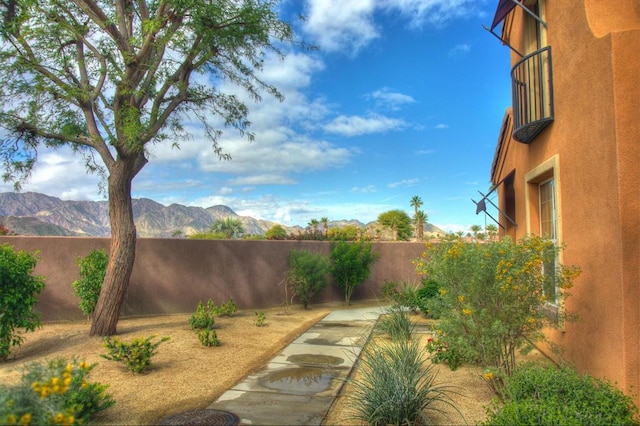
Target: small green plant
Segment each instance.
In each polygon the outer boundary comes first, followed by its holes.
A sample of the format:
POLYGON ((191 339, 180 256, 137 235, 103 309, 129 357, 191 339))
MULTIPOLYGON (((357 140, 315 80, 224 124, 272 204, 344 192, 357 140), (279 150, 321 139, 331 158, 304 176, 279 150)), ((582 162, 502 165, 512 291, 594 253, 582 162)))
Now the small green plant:
POLYGON ((412 336, 415 327, 410 320, 408 312, 406 308, 399 304, 396 304, 389 307, 385 308, 385 313, 381 315, 376 325, 376 329, 389 335, 392 341, 409 340, 412 336))
POLYGON ((196 332, 198 338, 201 344, 206 347, 219 346, 220 344, 216 331, 211 329, 198 329, 196 332))
POLYGON ((545 366, 530 362, 518 365, 511 377, 505 378, 505 385, 502 389, 504 404, 497 402, 487 409, 488 418, 485 425, 547 424, 614 425, 637 425, 639 412, 633 401, 633 397, 626 395, 608 382, 586 375, 580 375, 573 368, 566 366, 557 367, 552 365, 545 366))
POLYGON ((38 252, 30 253, 23 251, 15 251, 13 247, 7 244, 0 244, 0 362, 8 358, 11 347, 21 345, 24 339, 15 329, 22 329, 32 331, 41 326, 40 315, 32 310, 37 301, 37 297, 45 286, 43 277, 32 275, 38 259, 38 252))
POLYGON ((219 316, 234 316, 237 311, 237 306, 232 298, 230 298, 227 302, 223 302, 220 306, 216 311, 219 316))
POLYGON ((331 264, 330 270, 338 287, 344 291, 346 304, 349 305, 351 298, 356 287, 366 280, 370 274, 370 268, 377 260, 379 256, 372 252, 372 244, 363 241, 355 242, 338 241, 332 243, 330 256, 331 264))
POLYGON ((292 295, 298 297, 304 309, 307 309, 309 304, 315 295, 329 284, 327 280, 330 266, 329 259, 325 255, 304 250, 293 249, 289 253, 288 259, 289 263, 289 269, 286 274, 285 279, 286 285, 292 290, 292 295))
POLYGON ((75 295, 80 299, 79 306, 84 315, 90 316, 93 314, 102 286, 108 262, 108 257, 104 250, 91 250, 86 257, 80 257, 76 259, 79 270, 80 279, 73 282, 72 285, 75 295))
POLYGON ((449 394, 449 388, 436 384, 432 364, 428 363, 425 351, 417 339, 396 342, 384 341, 375 341, 367 347, 361 361, 360 369, 362 373, 352 380, 352 391, 348 397, 354 413, 353 417, 373 426, 396 425, 429 424, 428 410, 437 410, 432 404, 438 400, 454 407, 449 394))
POLYGON ((125 343, 116 338, 105 337, 103 341, 103 347, 108 350, 107 354, 101 354, 100 356, 108 360, 123 362, 127 369, 133 373, 141 373, 146 371, 151 365, 151 358, 157 354, 157 349, 160 344, 171 339, 167 336, 163 337, 158 341, 154 342, 152 340, 157 336, 151 336, 146 338, 142 337, 134 339, 131 343, 125 343))
POLYGON ((265 325, 266 317, 264 311, 255 311, 256 318, 255 320, 255 324, 257 327, 261 327, 265 325))
POLYGON ((115 404, 113 398, 105 392, 109 386, 90 382, 86 379, 90 372, 97 364, 88 364, 83 361, 79 362, 75 359, 69 362, 60 357, 44 363, 33 363, 26 366, 19 383, 12 386, 0 386, 0 424, 74 424, 87 423, 95 413, 107 409, 115 404))
POLYGON ((457 350, 450 348, 447 342, 436 337, 437 338, 428 338, 426 348, 430 355, 433 363, 446 363, 452 371, 457 369, 462 363, 462 358, 457 350))
POLYGON ((195 312, 191 315, 189 320, 189 324, 192 329, 210 329, 214 327, 215 321, 215 317, 218 313, 218 309, 214 303, 212 299, 209 299, 205 307, 200 300, 199 301, 195 312))

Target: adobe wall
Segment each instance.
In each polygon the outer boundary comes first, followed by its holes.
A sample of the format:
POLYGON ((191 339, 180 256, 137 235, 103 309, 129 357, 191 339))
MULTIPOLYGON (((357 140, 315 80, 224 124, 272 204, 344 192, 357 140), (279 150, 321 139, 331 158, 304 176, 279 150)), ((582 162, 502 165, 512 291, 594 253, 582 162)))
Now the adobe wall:
MULTIPOLYGON (((199 300, 205 302, 211 297, 217 305, 232 297, 240 309, 254 309, 278 306, 284 301, 284 288, 281 282, 288 267, 287 255, 291 249, 303 249, 329 255, 331 243, 315 241, 267 241, 166 239, 144 238, 137 241, 135 265, 121 315, 130 316, 193 312, 199 300)), ((71 283, 78 278, 77 257, 85 256, 93 249, 104 249, 108 252, 109 238, 0 236, 0 243, 7 243, 19 250, 41 251, 35 274, 46 276, 46 286, 40 297, 36 310, 42 313, 44 321, 72 320, 82 318, 77 299, 72 290, 71 283)), ((373 243, 373 251, 380 254, 378 262, 373 265, 371 277, 354 291, 353 300, 369 299, 377 297, 385 280, 401 282, 408 281, 418 282, 420 278, 410 260, 420 256, 425 247, 424 243, 398 242, 373 243)), ((343 292, 331 285, 314 299, 315 302, 343 300, 343 292)))

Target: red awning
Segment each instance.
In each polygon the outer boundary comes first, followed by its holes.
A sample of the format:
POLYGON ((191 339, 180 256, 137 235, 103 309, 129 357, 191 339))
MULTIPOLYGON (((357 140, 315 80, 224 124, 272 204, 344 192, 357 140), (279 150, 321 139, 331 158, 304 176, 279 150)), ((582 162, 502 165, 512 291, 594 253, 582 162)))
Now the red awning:
POLYGON ((499 0, 497 8, 490 30, 493 30, 513 9, 516 5, 516 1, 521 2, 523 0, 499 0))

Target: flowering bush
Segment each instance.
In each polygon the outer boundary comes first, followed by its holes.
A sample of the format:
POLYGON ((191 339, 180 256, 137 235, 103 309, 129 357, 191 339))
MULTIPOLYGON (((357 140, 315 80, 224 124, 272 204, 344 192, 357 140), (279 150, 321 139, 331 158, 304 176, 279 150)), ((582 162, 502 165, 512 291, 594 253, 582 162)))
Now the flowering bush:
POLYGON ((442 300, 445 306, 439 325, 442 335, 446 337, 450 350, 455 350, 466 361, 486 366, 495 366, 499 373, 510 376, 515 366, 515 352, 527 342, 534 342, 544 338, 541 331, 544 327, 561 325, 569 317, 564 310, 563 301, 579 272, 579 268, 563 266, 556 262, 560 249, 551 242, 534 236, 526 236, 516 244, 508 238, 483 244, 463 242, 459 237, 451 236, 439 244, 428 244, 421 258, 414 261, 417 271, 440 284, 442 300), (550 316, 550 309, 558 313, 550 316))
POLYGON ((107 385, 87 382, 87 376, 97 364, 88 364, 83 361, 74 360, 69 362, 61 358, 56 358, 46 364, 34 363, 27 366, 19 384, 12 386, 4 386, 0 388, 0 424, 63 424, 68 425, 86 423, 94 413, 107 409, 115 403, 111 396, 105 393, 107 385))
POLYGON ((446 341, 436 338, 428 338, 426 348, 430 355, 433 363, 439 363, 443 362, 447 364, 451 370, 456 370, 461 365, 462 361, 460 356, 455 349, 450 349, 448 344, 446 341))

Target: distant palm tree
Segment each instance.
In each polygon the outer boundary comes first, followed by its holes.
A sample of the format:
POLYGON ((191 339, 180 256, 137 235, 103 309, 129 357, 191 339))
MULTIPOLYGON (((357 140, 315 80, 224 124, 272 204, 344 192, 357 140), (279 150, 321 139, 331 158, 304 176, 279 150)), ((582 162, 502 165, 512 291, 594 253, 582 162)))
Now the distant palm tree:
POLYGON ((223 219, 218 219, 211 225, 210 230, 211 232, 223 234, 225 238, 232 239, 240 238, 244 233, 244 228, 242 223, 240 219, 229 216, 223 219))
POLYGON ((415 220, 417 228, 416 227, 417 237, 420 240, 422 240, 424 235, 424 225, 427 221, 428 220, 428 216, 424 211, 420 210, 418 210, 415 214, 414 220, 415 220))
POLYGON ((320 220, 320 221, 323 225, 323 229, 325 237, 329 236, 328 235, 328 221, 329 221, 327 217, 322 217, 320 220))
POLYGON ((484 239, 484 235, 482 232, 481 234, 482 228, 480 225, 472 225, 470 228, 471 232, 472 231, 474 239, 478 240, 482 240, 484 239))
POLYGON ((426 222, 426 214, 424 220, 421 220, 421 217, 419 217, 419 209, 423 204, 422 199, 417 195, 411 197, 410 206, 414 207, 414 218, 416 233, 416 237, 421 240, 423 236, 424 222, 426 222))
POLYGON ((309 227, 311 227, 313 239, 316 236, 319 223, 321 223, 316 219, 314 218, 310 220, 310 221, 308 224, 309 227))
POLYGON ((487 224, 489 225, 486 225, 485 229, 488 235, 490 240, 493 240, 497 234, 498 232, 498 227, 492 224, 487 224))

